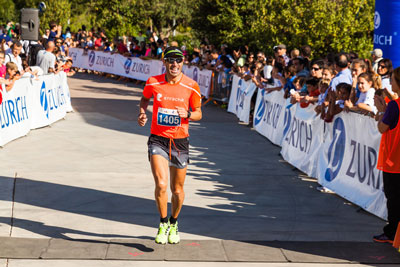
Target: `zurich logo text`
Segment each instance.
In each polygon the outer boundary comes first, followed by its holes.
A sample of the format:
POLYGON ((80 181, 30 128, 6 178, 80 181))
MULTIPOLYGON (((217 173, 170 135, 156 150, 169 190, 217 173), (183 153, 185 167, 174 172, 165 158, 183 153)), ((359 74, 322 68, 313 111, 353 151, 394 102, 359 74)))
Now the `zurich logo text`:
POLYGON ((337 176, 341 168, 345 151, 346 139, 346 135, 344 123, 341 118, 337 118, 334 122, 333 129, 333 135, 332 142, 329 148, 328 153, 328 165, 327 169, 325 173, 325 180, 329 182, 333 181, 337 176))

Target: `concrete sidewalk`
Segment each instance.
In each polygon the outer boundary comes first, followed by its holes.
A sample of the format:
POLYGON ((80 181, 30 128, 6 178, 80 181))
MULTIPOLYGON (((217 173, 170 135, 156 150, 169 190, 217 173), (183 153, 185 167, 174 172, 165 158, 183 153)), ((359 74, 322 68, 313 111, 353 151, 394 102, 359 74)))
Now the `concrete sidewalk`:
MULTIPOLYGON (((93 267, 97 259, 105 259, 109 267, 114 260, 132 260, 146 264, 146 260, 169 261, 228 262, 261 262, 351 263, 358 262, 376 265, 380 263, 400 263, 400 255, 388 245, 371 243, 371 236, 380 232, 385 222, 333 194, 324 194, 315 190, 318 184, 295 170, 279 156, 280 149, 249 128, 238 124, 234 116, 221 109, 211 105, 205 108, 202 122, 191 124, 191 161, 185 186, 186 198, 180 219, 181 244, 176 246, 156 246, 153 241, 158 223, 158 216, 153 197, 153 180, 147 158, 147 140, 150 125, 142 128, 135 123, 142 88, 94 75, 79 74, 69 80, 73 105, 76 111, 50 127, 32 131, 28 136, 9 143, 0 152, 0 237, 0 257, 14 259, 58 259, 56 266, 73 266, 59 259, 93 260, 93 267)), ((9 260, 8 266, 34 266, 34 262, 44 265, 46 261, 30 261, 9 260)))

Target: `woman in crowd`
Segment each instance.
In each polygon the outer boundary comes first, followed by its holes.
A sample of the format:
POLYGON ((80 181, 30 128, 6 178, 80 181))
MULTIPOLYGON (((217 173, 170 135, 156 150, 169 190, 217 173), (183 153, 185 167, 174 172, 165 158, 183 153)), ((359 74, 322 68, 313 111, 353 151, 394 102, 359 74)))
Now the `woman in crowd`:
POLYGON ((385 58, 378 62, 378 73, 381 77, 382 85, 382 89, 384 89, 384 93, 386 98, 387 96, 389 101, 390 100, 397 99, 398 95, 392 91, 392 87, 390 83, 390 79, 393 72, 393 68, 392 61, 389 59, 385 58))
MULTIPOLYGON (((387 104, 382 96, 375 96, 375 102, 378 112, 377 118, 378 122, 377 128, 382 135, 380 145, 377 168, 383 172, 383 183, 384 191, 387 201, 388 223, 383 229, 383 233, 373 237, 374 242, 389 243, 393 243, 397 228, 400 221, 400 135, 400 126, 399 122, 400 116, 400 99, 392 100, 387 104)), ((391 76, 391 81, 392 91, 398 95, 400 92, 400 68, 396 68, 391 76)))
POLYGON ((321 79, 322 77, 322 73, 324 65, 324 64, 323 60, 316 60, 311 63, 310 74, 310 76, 316 78, 321 79))

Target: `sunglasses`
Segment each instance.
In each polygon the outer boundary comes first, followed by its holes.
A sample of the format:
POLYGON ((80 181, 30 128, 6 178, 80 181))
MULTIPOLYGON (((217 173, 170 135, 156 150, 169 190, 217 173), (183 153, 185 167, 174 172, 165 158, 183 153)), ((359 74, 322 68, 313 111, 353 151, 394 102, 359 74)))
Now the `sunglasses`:
POLYGON ((384 65, 378 65, 378 68, 386 68, 386 66, 384 65))
POLYGON ((312 70, 316 71, 320 70, 320 68, 312 68, 312 70))
POLYGON ((170 57, 166 58, 165 57, 165 61, 171 64, 175 63, 174 62, 178 63, 178 64, 183 62, 183 58, 181 57, 176 58, 170 57))

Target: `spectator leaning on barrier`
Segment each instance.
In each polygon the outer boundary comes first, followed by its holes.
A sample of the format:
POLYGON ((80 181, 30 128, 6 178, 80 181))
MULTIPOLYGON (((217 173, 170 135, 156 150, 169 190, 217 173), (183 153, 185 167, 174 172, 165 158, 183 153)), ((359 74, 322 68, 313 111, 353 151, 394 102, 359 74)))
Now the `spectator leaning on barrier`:
POLYGON ((378 73, 378 64, 383 58, 383 53, 381 49, 377 48, 370 53, 373 55, 371 55, 373 62, 373 69, 375 73, 378 73))
POLYGON ((42 69, 44 74, 50 73, 49 72, 49 68, 51 68, 54 70, 55 65, 56 61, 56 57, 53 53, 54 49, 55 49, 55 45, 53 41, 48 41, 45 46, 45 50, 41 50, 38 52, 37 59, 37 66, 38 66, 42 69))
MULTIPOLYGON (((380 145, 377 168, 383 172, 383 183, 384 191, 387 201, 388 223, 383 229, 383 233, 373 237, 373 240, 377 242, 393 243, 397 228, 400 221, 400 137, 400 126, 399 122, 400 118, 400 98, 391 101, 387 104, 382 96, 375 96, 375 102, 378 112, 377 118, 378 122, 377 128, 382 135, 380 145)), ((396 68, 393 72, 391 79, 392 90, 399 96, 400 90, 400 68, 396 68)))
POLYGON ((314 60, 311 64, 310 72, 310 76, 318 79, 322 78, 322 72, 324 64, 324 61, 322 60, 314 60))
POLYGON ((293 59, 293 65, 295 65, 297 69, 297 77, 304 76, 302 77, 307 77, 309 76, 309 72, 306 68, 306 62, 304 58, 300 57, 293 59))
POLYGON ((17 65, 13 62, 8 62, 6 65, 6 74, 4 82, 3 82, 6 86, 6 90, 9 91, 11 90, 16 80, 18 80, 20 77, 20 73, 19 73, 17 65))
POLYGON ((345 102, 349 100, 352 88, 352 86, 346 83, 341 83, 337 85, 337 89, 335 93, 335 91, 330 91, 331 96, 329 98, 331 102, 329 106, 328 112, 329 116, 333 117, 341 112, 345 107, 345 102))
POLYGON ((368 112, 371 112, 376 113, 376 108, 374 104, 374 102, 375 88, 373 87, 374 83, 373 78, 371 73, 363 73, 358 76, 358 87, 361 93, 360 92, 360 97, 358 98, 356 103, 354 104, 349 100, 345 101, 345 109, 348 110, 368 112))
POLYGON ((21 74, 23 73, 22 60, 20 56, 22 48, 22 44, 19 42, 15 42, 11 47, 11 53, 6 54, 5 61, 5 63, 12 62, 13 62, 17 65, 18 69, 18 70, 21 74))

